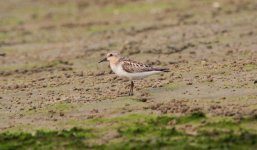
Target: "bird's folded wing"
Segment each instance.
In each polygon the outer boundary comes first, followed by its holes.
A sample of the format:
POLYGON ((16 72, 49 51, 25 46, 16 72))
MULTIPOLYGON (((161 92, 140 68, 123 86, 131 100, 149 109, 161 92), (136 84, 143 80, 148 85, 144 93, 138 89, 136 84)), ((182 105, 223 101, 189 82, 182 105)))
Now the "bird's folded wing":
POLYGON ((141 72, 154 71, 154 68, 148 65, 146 65, 142 63, 134 61, 128 60, 123 60, 122 65, 123 70, 127 71, 125 72, 134 73, 141 72))

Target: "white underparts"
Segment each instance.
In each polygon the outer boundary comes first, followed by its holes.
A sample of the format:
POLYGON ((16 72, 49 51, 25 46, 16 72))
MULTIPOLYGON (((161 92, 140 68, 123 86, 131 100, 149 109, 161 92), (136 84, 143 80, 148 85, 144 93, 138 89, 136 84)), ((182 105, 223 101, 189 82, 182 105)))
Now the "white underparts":
POLYGON ((126 77, 130 79, 130 80, 141 79, 151 75, 156 74, 161 72, 163 71, 151 71, 141 72, 131 73, 127 72, 124 70, 123 69, 121 65, 122 64, 116 65, 112 65, 111 63, 110 67, 111 66, 112 71, 118 75, 118 76, 122 77, 126 77))

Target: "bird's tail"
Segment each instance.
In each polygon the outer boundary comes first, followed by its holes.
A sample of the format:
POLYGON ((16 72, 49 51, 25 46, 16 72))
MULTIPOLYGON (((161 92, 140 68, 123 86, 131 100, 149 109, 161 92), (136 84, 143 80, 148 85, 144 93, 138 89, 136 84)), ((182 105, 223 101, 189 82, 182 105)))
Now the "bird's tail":
POLYGON ((169 68, 154 68, 155 71, 170 72, 169 68))

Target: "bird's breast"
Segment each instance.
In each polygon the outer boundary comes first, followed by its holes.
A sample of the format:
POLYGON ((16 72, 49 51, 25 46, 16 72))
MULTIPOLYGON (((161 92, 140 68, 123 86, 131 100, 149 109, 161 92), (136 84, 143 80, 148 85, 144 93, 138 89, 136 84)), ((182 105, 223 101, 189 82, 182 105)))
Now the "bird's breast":
POLYGON ((117 64, 119 65, 114 64, 110 64, 110 66, 113 72, 118 75, 121 76, 123 75, 122 71, 123 72, 121 65, 117 64))

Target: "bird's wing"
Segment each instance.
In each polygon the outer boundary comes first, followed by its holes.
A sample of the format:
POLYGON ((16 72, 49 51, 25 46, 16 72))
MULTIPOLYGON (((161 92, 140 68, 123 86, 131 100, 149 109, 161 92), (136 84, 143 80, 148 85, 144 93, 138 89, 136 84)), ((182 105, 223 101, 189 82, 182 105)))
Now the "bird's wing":
POLYGON ((129 73, 145 72, 150 71, 154 71, 154 69, 156 69, 151 66, 138 62, 127 59, 124 59, 122 62, 122 66, 123 70, 124 70, 129 73))

